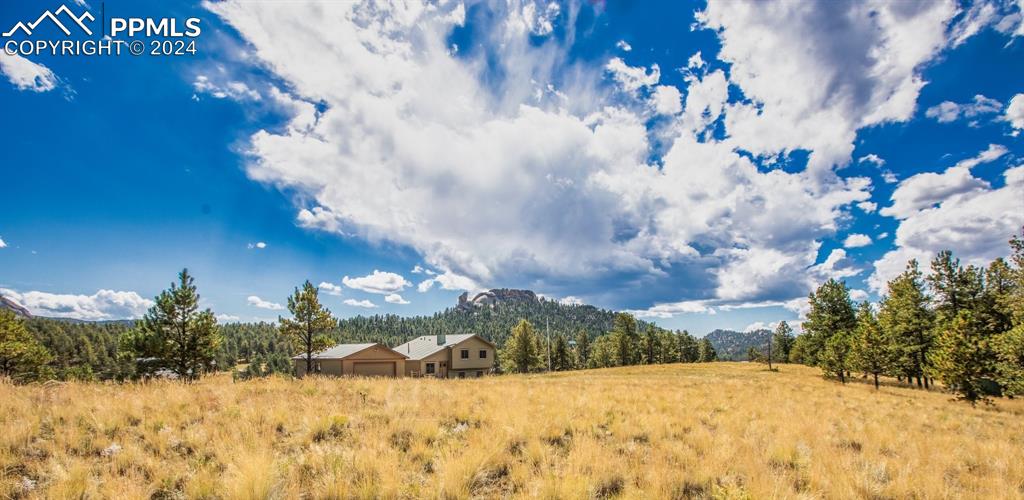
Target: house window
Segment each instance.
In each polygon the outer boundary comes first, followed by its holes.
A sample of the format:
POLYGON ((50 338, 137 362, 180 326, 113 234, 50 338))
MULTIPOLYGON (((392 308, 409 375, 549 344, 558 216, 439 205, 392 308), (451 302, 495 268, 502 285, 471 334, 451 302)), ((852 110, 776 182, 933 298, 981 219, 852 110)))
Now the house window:
POLYGON ((467 349, 463 349, 460 351, 460 355, 461 359, 469 359, 469 350, 467 349))
POLYGON ((482 359, 486 359, 487 357, 487 350, 485 349, 483 349, 479 351, 479 358, 482 359))
POLYGON ((435 364, 436 363, 427 363, 426 366, 426 371, 425 369, 426 374, 432 374, 436 373, 435 364))
POLYGON ((462 371, 458 372, 458 378, 466 378, 466 373, 462 371))

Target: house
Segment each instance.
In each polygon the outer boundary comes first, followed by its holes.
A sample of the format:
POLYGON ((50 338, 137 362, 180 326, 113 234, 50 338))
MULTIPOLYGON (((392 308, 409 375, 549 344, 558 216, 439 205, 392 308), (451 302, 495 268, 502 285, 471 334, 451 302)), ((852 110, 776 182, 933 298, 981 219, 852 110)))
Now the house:
POLYGON ((406 357, 405 366, 407 376, 430 376, 442 378, 455 378, 480 377, 493 371, 497 347, 492 343, 475 334, 460 334, 458 335, 440 335, 420 336, 393 349, 406 357))
MULTIPOLYGON (((362 344, 340 344, 313 355, 313 372, 331 375, 340 375, 400 377, 406 375, 406 364, 408 356, 402 354, 382 344, 376 343, 366 343, 362 344)), ((304 353, 292 358, 294 363, 296 375, 300 377, 306 374, 306 358, 304 353)))

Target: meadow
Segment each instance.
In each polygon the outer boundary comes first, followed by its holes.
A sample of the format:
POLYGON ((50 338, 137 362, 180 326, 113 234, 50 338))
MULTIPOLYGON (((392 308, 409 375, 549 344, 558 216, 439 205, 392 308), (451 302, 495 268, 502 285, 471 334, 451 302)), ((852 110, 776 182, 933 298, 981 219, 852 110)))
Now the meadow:
POLYGON ((0 382, 0 498, 518 498, 1024 498, 1024 401, 1003 399, 990 406, 972 407, 945 394, 888 385, 877 391, 867 383, 840 384, 822 379, 817 369, 787 364, 770 373, 763 365, 742 363, 704 363, 629 367, 533 375, 499 376, 470 380, 278 378, 233 382, 228 375, 213 375, 191 385, 167 381, 131 384, 61 383, 21 386, 0 382))

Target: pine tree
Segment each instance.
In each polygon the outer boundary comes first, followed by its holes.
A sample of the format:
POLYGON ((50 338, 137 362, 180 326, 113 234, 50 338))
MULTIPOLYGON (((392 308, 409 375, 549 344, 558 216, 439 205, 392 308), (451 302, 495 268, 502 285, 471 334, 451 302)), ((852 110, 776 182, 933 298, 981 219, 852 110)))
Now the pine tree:
POLYGON ((718 359, 716 351, 708 338, 701 338, 698 344, 698 362, 712 362, 718 359))
POLYGON ((700 354, 697 340, 688 331, 684 330, 678 334, 679 352, 680 361, 686 363, 692 363, 700 361, 700 354))
POLYGON ((658 355, 661 349, 657 328, 653 324, 649 324, 647 327, 644 338, 643 347, 643 363, 648 365, 658 363, 658 355))
POLYGON ((950 251, 945 250, 938 253, 931 263, 931 272, 926 279, 934 293, 935 309, 938 315, 938 322, 949 322, 958 316, 961 311, 971 309, 974 301, 982 289, 982 275, 980 271, 972 266, 965 268, 960 265, 959 259, 954 258, 950 251))
POLYGON ((541 356, 542 347, 531 323, 525 319, 513 328, 502 352, 502 366, 508 367, 510 371, 517 373, 526 373, 539 368, 545 363, 541 356))
POLYGON ((779 360, 784 363, 788 362, 791 349, 795 339, 791 328, 786 321, 780 321, 775 330, 770 341, 771 345, 770 352, 769 363, 774 359, 779 360))
POLYGON ((11 311, 6 309, 0 309, 0 377, 8 377, 17 382, 29 382, 48 378, 52 375, 47 363, 52 362, 52 357, 45 347, 32 336, 26 328, 23 321, 11 311))
POLYGON ((627 313, 617 313, 614 318, 612 332, 617 345, 616 353, 618 366, 623 366, 637 364, 639 348, 639 338, 636 321, 634 317, 627 313))
POLYGON ((852 365, 856 369, 872 375, 876 391, 879 387, 879 376, 887 372, 890 359, 887 342, 869 303, 865 301, 858 307, 857 318, 858 322, 855 335, 852 341, 851 350, 852 365))
POLYGON ((553 344, 552 353, 552 366, 553 370, 558 371, 571 370, 572 366, 568 343, 563 335, 557 334, 553 344))
POLYGON ((909 383, 916 376, 918 387, 924 387, 928 380, 923 378, 929 363, 929 352, 932 346, 934 317, 929 307, 929 298, 925 292, 921 273, 915 259, 908 263, 906 270, 888 283, 888 295, 881 300, 878 320, 889 347, 890 358, 889 369, 893 375, 905 377, 909 383))
POLYGON ((828 337, 823 348, 818 357, 818 364, 822 369, 826 377, 830 376, 838 378, 841 383, 846 383, 846 374, 850 369, 850 342, 851 332, 845 330, 836 333, 828 337))
POLYGON ((1015 236, 1010 240, 1012 266, 1009 273, 1009 283, 1000 281, 1001 285, 1008 285, 1008 289, 997 299, 998 308, 1009 315, 1012 328, 995 336, 992 340, 992 349, 996 357, 995 364, 996 377, 1004 393, 1011 396, 1024 396, 1024 229, 1021 237, 1015 236))
POLYGON ((976 324, 973 312, 967 309, 962 309, 953 320, 940 329, 936 339, 936 347, 934 355, 934 372, 946 385, 961 398, 975 404, 979 400, 988 401, 983 385, 984 381, 991 371, 987 340, 976 324))
POLYGON ((576 337, 576 348, 578 364, 580 368, 586 368, 588 365, 590 357, 590 338, 586 330, 580 330, 576 337))
MULTIPOLYGON (((840 336, 845 340, 856 326, 856 316, 846 283, 830 279, 809 295, 809 301, 810 309, 806 320, 803 324, 807 345, 804 355, 807 363, 822 366, 820 359, 830 340, 833 336, 840 336)), ((837 361, 842 361, 838 364, 845 365, 845 360, 834 359, 836 355, 846 351, 837 343, 833 343, 831 365, 835 368, 837 361)))
POLYGON ((146 314, 135 332, 125 338, 122 346, 130 356, 143 359, 144 372, 162 368, 168 369, 184 380, 191 381, 214 369, 218 351, 222 341, 221 333, 211 310, 199 311, 199 298, 193 277, 184 268, 179 275, 178 283, 172 283, 170 288, 156 297, 155 304, 146 314), (153 363, 147 363, 145 358, 154 359, 153 363))
POLYGON ((331 346, 333 341, 325 334, 337 326, 337 321, 326 308, 321 305, 318 298, 318 288, 313 286, 308 280, 299 288, 295 288, 293 295, 288 298, 288 310, 293 315, 292 319, 279 317, 279 330, 284 337, 289 339, 305 358, 305 374, 313 374, 313 355, 331 346))

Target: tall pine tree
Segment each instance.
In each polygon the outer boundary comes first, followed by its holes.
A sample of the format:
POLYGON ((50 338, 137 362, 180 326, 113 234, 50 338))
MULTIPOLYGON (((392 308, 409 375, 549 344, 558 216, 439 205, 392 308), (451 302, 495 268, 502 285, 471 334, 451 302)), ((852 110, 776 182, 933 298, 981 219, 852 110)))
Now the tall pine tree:
POLYGON ((318 298, 318 288, 313 286, 308 279, 301 288, 296 288, 292 296, 288 297, 288 308, 294 318, 287 318, 279 317, 279 330, 283 336, 289 339, 298 352, 304 355, 306 375, 312 373, 314 368, 313 355, 318 352, 328 348, 333 343, 326 333, 337 326, 337 320, 331 315, 330 311, 321 305, 318 298))
POLYGON ((929 298, 925 292, 921 274, 916 260, 911 260, 908 264, 906 270, 888 283, 888 295, 882 299, 878 319, 890 348, 889 369, 894 376, 905 377, 909 383, 916 377, 919 388, 926 384, 925 371, 929 362, 929 352, 932 345, 933 315, 929 307, 929 298))
POLYGON ((857 327, 851 343, 851 352, 852 364, 854 368, 872 376, 875 388, 879 389, 879 376, 887 372, 890 359, 888 344, 874 313, 869 303, 865 301, 859 307, 857 313, 857 327))
POLYGON ((849 338, 856 326, 856 316, 846 283, 830 279, 809 295, 810 309, 806 320, 803 324, 807 343, 805 356, 807 361, 821 367, 827 376, 835 376, 844 382, 848 365, 849 338))

